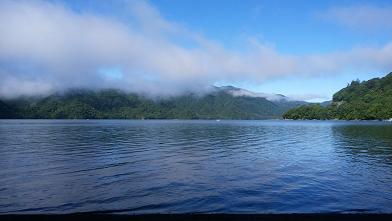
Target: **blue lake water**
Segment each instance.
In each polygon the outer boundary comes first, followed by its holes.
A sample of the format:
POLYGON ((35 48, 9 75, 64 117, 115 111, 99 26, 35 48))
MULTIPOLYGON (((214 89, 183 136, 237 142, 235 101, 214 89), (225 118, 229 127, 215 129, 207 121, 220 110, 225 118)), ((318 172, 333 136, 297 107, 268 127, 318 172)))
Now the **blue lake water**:
POLYGON ((95 211, 132 214, 139 213, 184 213, 188 212, 239 213, 344 212, 392 212, 392 123, 386 122, 299 121, 190 121, 172 120, 168 121, 96 120, 0 120, 0 213, 65 213, 95 211))

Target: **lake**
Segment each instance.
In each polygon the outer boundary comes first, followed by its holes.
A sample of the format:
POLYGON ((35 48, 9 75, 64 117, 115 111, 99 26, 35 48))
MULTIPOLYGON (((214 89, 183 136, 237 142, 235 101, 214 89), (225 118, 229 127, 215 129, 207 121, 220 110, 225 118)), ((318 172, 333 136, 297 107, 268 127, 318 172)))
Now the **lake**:
POLYGON ((258 121, 148 120, 0 120, 0 213, 65 213, 95 211, 132 214, 147 213, 186 213, 190 212, 213 213, 252 213, 367 212, 371 213, 392 212, 392 122, 298 121, 282 121, 278 120, 258 121))

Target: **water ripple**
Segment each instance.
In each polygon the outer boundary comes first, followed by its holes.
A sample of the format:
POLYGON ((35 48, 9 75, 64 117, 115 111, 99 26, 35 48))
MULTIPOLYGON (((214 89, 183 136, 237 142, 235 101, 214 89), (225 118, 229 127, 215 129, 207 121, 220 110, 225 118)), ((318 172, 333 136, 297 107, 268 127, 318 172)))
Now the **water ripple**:
POLYGON ((68 120, 0 120, 0 213, 60 213, 83 212, 120 213, 179 213, 188 212, 199 213, 212 212, 245 213, 322 212, 357 213, 392 212, 392 125, 384 122, 296 121, 152 121, 106 120, 98 121, 68 120))

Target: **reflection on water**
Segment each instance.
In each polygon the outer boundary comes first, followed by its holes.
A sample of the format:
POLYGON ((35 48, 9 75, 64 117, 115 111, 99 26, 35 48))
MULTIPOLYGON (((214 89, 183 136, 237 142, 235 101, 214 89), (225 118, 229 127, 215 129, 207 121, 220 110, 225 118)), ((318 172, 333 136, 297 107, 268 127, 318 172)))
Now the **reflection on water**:
POLYGON ((0 128, 0 213, 63 213, 87 211, 100 211, 126 213, 197 212, 250 212, 254 213, 285 212, 392 212, 392 124, 383 122, 284 121, 125 121, 43 120, 1 120, 0 128))
POLYGON ((333 131, 335 139, 336 145, 340 147, 348 153, 353 155, 357 160, 375 160, 381 163, 385 163, 392 164, 392 125, 387 125, 357 125, 337 126, 333 127, 333 131))

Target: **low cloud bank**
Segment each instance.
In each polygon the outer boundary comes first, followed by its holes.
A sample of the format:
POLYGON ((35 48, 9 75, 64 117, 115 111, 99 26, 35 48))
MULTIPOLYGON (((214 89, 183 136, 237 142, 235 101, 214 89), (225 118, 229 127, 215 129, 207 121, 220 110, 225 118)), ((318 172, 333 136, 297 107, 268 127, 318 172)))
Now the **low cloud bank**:
POLYGON ((290 76, 307 77, 342 73, 346 70, 390 70, 392 66, 392 42, 379 48, 369 47, 354 48, 348 51, 339 51, 326 54, 315 54, 300 56, 284 54, 256 39, 250 39, 243 51, 228 50, 218 43, 206 38, 202 34, 195 32, 162 17, 157 9, 146 2, 132 1, 127 6, 130 16, 127 22, 96 14, 75 12, 63 5, 44 1, 0 1, 0 96, 9 98, 24 95, 38 95, 77 87, 90 88, 118 88, 124 90, 162 96, 179 94, 185 91, 195 91, 206 90, 217 81, 261 83, 269 79, 290 76))

